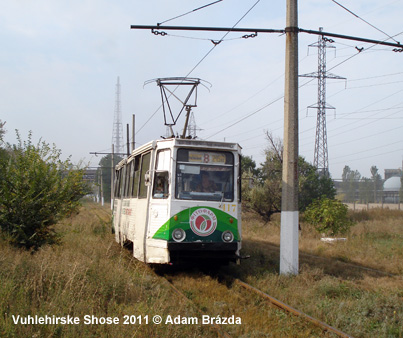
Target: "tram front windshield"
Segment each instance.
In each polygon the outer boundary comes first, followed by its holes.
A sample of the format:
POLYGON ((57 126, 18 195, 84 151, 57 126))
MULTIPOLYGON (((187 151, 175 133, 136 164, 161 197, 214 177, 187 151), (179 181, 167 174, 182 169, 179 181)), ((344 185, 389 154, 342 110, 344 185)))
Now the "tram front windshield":
POLYGON ((234 197, 234 157, 232 153, 228 152, 206 151, 183 149, 179 149, 177 155, 176 178, 176 199, 193 200, 224 201, 233 201, 234 197))

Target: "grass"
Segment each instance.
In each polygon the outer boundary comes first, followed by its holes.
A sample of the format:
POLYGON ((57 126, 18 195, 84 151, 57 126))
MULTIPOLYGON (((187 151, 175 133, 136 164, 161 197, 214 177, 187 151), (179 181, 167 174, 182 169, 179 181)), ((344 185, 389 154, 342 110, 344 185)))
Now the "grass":
MULTIPOLYGON (((11 247, 4 239, 0 239, 0 337, 218 337, 217 332, 207 325, 144 324, 144 316, 151 318, 155 315, 178 317, 201 317, 196 309, 176 294, 148 267, 132 258, 131 253, 118 245, 110 231, 110 209, 87 203, 80 212, 58 225, 58 231, 63 233, 63 242, 57 246, 46 246, 34 254, 11 247), (35 325, 13 324, 12 315, 29 316, 71 316, 80 318, 80 325, 35 325), (85 315, 97 317, 119 317, 120 324, 83 324, 85 315), (125 315, 142 317, 143 324, 122 324, 125 315)), ((301 223, 300 252, 300 274, 293 277, 278 275, 280 219, 276 214, 270 223, 263 222, 260 217, 252 213, 245 214, 243 223, 244 253, 252 256, 240 266, 231 265, 223 269, 282 301, 355 337, 403 337, 403 212, 371 209, 353 214, 357 222, 347 236, 347 241, 326 245, 308 225, 301 223)), ((234 337, 333 337, 274 307, 234 285, 224 283, 214 274, 206 274, 196 269, 171 273, 175 285, 210 316, 229 316, 233 314, 242 318, 242 325, 221 326, 234 337)))
POLYGON ((301 223, 300 250, 300 275, 293 277, 286 277, 277 275, 279 256, 279 236, 280 226, 278 218, 266 224, 251 216, 247 217, 252 221, 244 223, 244 251, 252 256, 247 268, 243 268, 238 272, 242 278, 258 288, 303 311, 345 332, 358 337, 403 337, 403 243, 403 212, 389 210, 373 209, 350 215, 358 221, 347 236, 347 241, 328 244, 320 241, 320 235, 306 224, 301 223))
POLYGON ((170 314, 174 316, 185 313, 193 315, 195 311, 184 302, 173 295, 169 287, 163 284, 147 267, 133 259, 129 251, 122 248, 114 242, 110 230, 110 217, 108 211, 95 205, 87 205, 80 214, 75 216, 59 225, 59 231, 64 232, 63 244, 53 247, 44 247, 34 254, 12 248, 4 240, 0 245, 0 337, 141 337, 145 336, 196 337, 210 334, 209 329, 201 326, 193 327, 189 326, 123 325, 124 316, 147 316, 170 314), (12 315, 24 317, 29 315, 66 317, 67 315, 80 318, 80 325, 17 325, 13 323, 12 315), (98 317, 119 317, 120 325, 83 325, 85 315, 98 317))

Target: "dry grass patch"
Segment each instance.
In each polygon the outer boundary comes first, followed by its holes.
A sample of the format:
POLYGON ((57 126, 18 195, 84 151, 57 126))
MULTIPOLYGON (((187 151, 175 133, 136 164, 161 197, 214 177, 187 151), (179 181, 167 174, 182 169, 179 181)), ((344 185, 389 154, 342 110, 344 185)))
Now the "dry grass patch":
MULTIPOLYGON (((224 281, 220 281, 214 272, 210 274, 205 274, 193 269, 193 272, 186 271, 172 275, 174 285, 184 292, 188 298, 192 300, 200 309, 210 316, 214 316, 229 317, 233 315, 242 319, 242 325, 227 325, 222 327, 224 331, 235 337, 241 337, 245 338, 254 337, 332 337, 310 323, 300 318, 290 315, 279 309, 273 306, 265 300, 246 290, 237 285, 228 284, 224 281)), ((232 266, 222 270, 231 270, 236 267, 232 266)))
POLYGON ((150 322, 153 315, 176 315, 185 313, 190 315, 194 312, 186 303, 172 295, 172 291, 147 267, 131 257, 131 253, 114 242, 114 238, 111 233, 109 212, 95 205, 87 205, 80 213, 59 225, 59 230, 64 232, 63 242, 60 246, 44 247, 34 254, 12 248, 3 240, 0 247, 0 337, 118 337, 147 336, 192 337, 205 336, 208 329, 201 326, 146 325, 122 325, 125 315, 144 316, 148 315, 150 322), (25 325, 13 323, 12 316, 51 316, 64 317, 69 316, 81 318, 79 325, 25 325), (85 315, 98 317, 118 317, 121 322, 117 325, 84 324, 85 315))
POLYGON ((266 224, 256 218, 250 217, 243 221, 244 233, 244 253, 251 255, 251 259, 237 271, 240 278, 286 303, 345 332, 358 337, 403 337, 403 277, 403 212, 370 210, 353 216, 359 221, 347 236, 347 241, 333 244, 326 244, 320 241, 320 235, 307 225, 301 222, 300 251, 300 274, 292 277, 278 275, 279 249, 279 224, 277 220, 266 224))

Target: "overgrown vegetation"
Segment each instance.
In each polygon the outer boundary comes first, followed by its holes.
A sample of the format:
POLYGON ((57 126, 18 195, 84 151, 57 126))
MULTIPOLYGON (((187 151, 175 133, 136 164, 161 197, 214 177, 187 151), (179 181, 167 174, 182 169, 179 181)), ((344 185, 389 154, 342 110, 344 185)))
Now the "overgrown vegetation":
POLYGON ((0 238, 0 338, 27 337, 170 337, 185 337, 208 336, 210 327, 176 326, 154 325, 151 321, 153 315, 195 315, 194 310, 172 293, 170 288, 163 284, 152 273, 149 268, 132 258, 130 252, 116 244, 110 230, 110 209, 87 203, 80 213, 64 220, 57 225, 57 231, 64 234, 61 245, 55 246, 44 245, 34 256, 24 250, 16 249, 0 238), (81 324, 28 325, 14 324, 13 316, 33 316, 78 317, 81 324), (97 324, 84 324, 84 316, 99 318, 118 317, 120 321, 119 325, 97 324), (142 316, 143 324, 122 324, 125 316, 142 316), (149 315, 149 325, 144 323, 144 315, 149 315))
MULTIPOLYGON (((282 166, 283 164, 283 145, 281 140, 274 138, 271 133, 266 133, 266 137, 269 145, 265 151, 266 157, 265 162, 261 164, 260 168, 256 168, 256 164, 250 157, 246 156, 242 160, 243 182, 242 186, 243 194, 243 205, 247 208, 254 210, 262 216, 268 221, 272 215, 281 211, 282 166)), ((299 210, 303 211, 314 201, 323 197, 334 198, 336 193, 334 185, 330 177, 319 174, 314 166, 306 162, 304 158, 299 157, 298 164, 299 188, 299 210)))
POLYGON ((243 223, 243 242, 244 254, 251 254, 250 260, 238 270, 239 276, 264 291, 300 310, 333 326, 355 337, 403 337, 403 283, 403 212, 398 210, 372 209, 368 211, 356 212, 349 212, 349 217, 357 222, 348 232, 346 241, 329 244, 320 241, 320 236, 314 227, 302 221, 299 244, 300 260, 300 274, 292 278, 278 275, 280 232, 280 223, 278 217, 273 217, 272 222, 266 223, 250 212, 246 217, 247 221, 243 223))
MULTIPOLYGON (((66 219, 57 225, 57 231, 64 233, 62 245, 54 247, 45 245, 34 255, 11 246, 1 239, 0 246, 0 337, 141 337, 150 336, 179 337, 218 337, 217 333, 208 325, 135 324, 131 325, 83 324, 84 316, 122 318, 126 315, 145 316, 200 317, 195 308, 178 296, 145 265, 132 258, 130 251, 119 246, 110 232, 110 208, 86 203, 80 213, 66 219), (82 319, 79 325, 22 325, 13 323, 12 315, 29 316, 73 316, 82 319)), ((256 212, 243 215, 243 253, 252 255, 239 266, 231 265, 223 269, 286 303, 355 337, 403 337, 403 303, 402 277, 403 273, 403 212, 383 210, 368 210, 354 216, 358 223, 352 227, 345 242, 331 245, 322 243, 314 228, 303 222, 300 243, 300 274, 293 277, 278 275, 280 225, 276 214, 268 224, 256 212)), ((194 269, 172 273, 175 284, 207 314, 214 316, 238 316, 242 318, 242 325, 223 325, 222 329, 235 337, 334 337, 277 308, 270 306, 267 302, 240 289, 237 285, 223 282, 213 274, 209 275, 194 269)))
POLYGON ((123 158, 119 155, 114 154, 112 163, 112 155, 108 154, 102 158, 99 162, 99 166, 97 172, 96 182, 100 182, 102 179, 102 184, 104 200, 107 204, 111 202, 111 168, 116 166, 123 158))
POLYGON ((325 198, 313 201, 305 211, 303 216, 304 220, 314 226, 317 231, 322 234, 333 236, 340 234, 345 234, 351 227, 354 224, 348 215, 348 207, 338 200, 325 198))
POLYGON ((87 192, 86 186, 83 180, 83 170, 74 166, 69 159, 61 161, 61 151, 44 142, 40 142, 35 145, 32 141, 32 134, 30 133, 27 141, 22 141, 17 131, 18 145, 7 144, 0 156, 0 220, 1 232, 16 246, 36 250, 41 246, 48 243, 54 243, 58 241, 58 235, 54 230, 54 226, 59 220, 77 210, 80 200, 87 192))

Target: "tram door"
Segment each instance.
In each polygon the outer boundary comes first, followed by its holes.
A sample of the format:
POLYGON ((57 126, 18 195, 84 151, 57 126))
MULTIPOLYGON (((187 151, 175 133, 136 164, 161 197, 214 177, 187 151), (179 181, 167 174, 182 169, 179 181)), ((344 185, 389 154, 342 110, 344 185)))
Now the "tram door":
POLYGON ((158 260, 158 257, 152 257, 152 247, 154 246, 159 247, 160 240, 156 240, 152 239, 153 236, 157 231, 169 218, 169 204, 171 200, 170 196, 171 192, 170 181, 171 177, 170 173, 171 163, 171 150, 169 149, 158 150, 156 155, 155 168, 150 203, 150 208, 148 232, 147 236, 148 246, 151 250, 147 254, 147 260, 158 260))
POLYGON ((134 200, 135 205, 134 206, 135 211, 133 216, 132 227, 133 232, 131 235, 133 243, 133 255, 138 259, 143 261, 145 257, 144 256, 144 241, 147 218, 148 196, 148 187, 147 176, 149 172, 150 168, 151 156, 151 152, 147 152, 141 156, 141 168, 139 172, 139 177, 134 179, 138 186, 137 199, 134 200))

